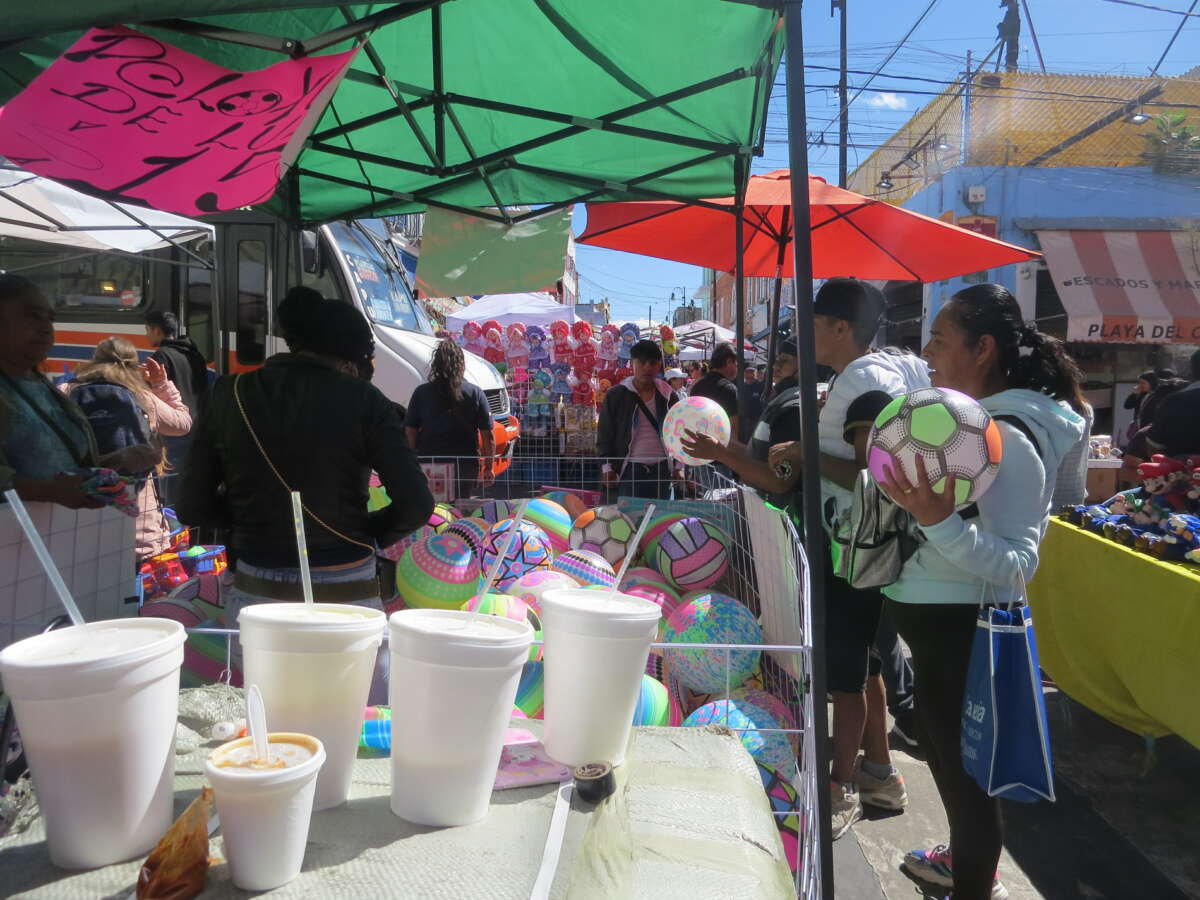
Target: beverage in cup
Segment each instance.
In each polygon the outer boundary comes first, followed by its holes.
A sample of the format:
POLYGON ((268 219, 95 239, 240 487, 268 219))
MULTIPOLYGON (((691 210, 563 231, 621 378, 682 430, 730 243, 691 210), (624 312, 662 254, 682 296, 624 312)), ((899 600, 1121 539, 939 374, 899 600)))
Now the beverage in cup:
POLYGON ((315 810, 322 810, 346 802, 377 653, 387 618, 381 611, 348 604, 320 603, 272 603, 243 606, 238 618, 243 655, 244 684, 258 684, 273 729, 312 735, 322 742, 327 758, 317 780, 315 810))
POLYGON ((214 791, 225 853, 234 885, 246 891, 267 891, 287 883, 299 874, 303 861, 319 771, 327 757, 321 741, 310 735, 283 732, 268 734, 268 760, 257 760, 251 737, 240 738, 216 748, 206 760, 205 771, 214 791))
POLYGON ((653 602, 633 595, 577 589, 548 590, 542 597, 541 618, 543 627, 545 679, 544 745, 550 757, 572 768, 592 762, 605 762, 615 766, 623 762, 650 646, 656 634, 662 610, 653 602))
POLYGON ((535 633, 527 622, 451 610, 411 609, 393 613, 390 618, 390 700, 392 707, 392 811, 407 821, 428 826, 453 826, 473 823, 485 818, 520 677, 535 633))
POLYGON ((179 679, 186 633, 179 622, 149 617, 87 623, 30 637, 0 650, 0 680, 13 705, 45 826, 52 864, 67 869, 95 868, 142 856, 155 846, 173 820, 175 741, 179 679))

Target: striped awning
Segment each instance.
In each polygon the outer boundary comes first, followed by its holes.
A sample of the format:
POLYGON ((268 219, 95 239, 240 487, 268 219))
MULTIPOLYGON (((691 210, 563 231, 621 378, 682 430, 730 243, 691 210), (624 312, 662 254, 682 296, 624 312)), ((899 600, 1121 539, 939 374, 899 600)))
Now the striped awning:
POLYGON ((1084 341, 1200 344, 1200 231, 1063 231, 1047 230, 1038 232, 1045 258, 1068 317, 1068 340, 1084 341))

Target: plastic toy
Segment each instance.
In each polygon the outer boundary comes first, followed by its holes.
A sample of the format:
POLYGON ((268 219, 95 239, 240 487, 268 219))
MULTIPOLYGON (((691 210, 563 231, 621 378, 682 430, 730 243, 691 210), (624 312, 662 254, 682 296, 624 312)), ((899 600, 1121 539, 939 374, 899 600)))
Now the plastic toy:
POLYGON ((572 391, 569 379, 571 367, 569 362, 561 361, 556 361, 549 366, 552 374, 552 383, 550 388, 551 402, 555 404, 569 401, 572 391))
POLYGON ((471 352, 479 356, 483 356, 484 352, 484 331, 478 323, 472 322, 468 322, 464 325, 462 334, 463 339, 462 345, 464 350, 471 352))
POLYGON ((595 406, 596 396, 590 378, 581 378, 572 390, 571 399, 573 406, 580 408, 591 408, 595 406))
MULTIPOLYGON (((524 574, 534 569, 549 566, 551 559, 549 538, 541 528, 531 522, 522 520, 520 527, 520 539, 514 541, 501 565, 495 585, 501 592, 524 574)), ((488 536, 484 541, 479 554, 481 572, 486 576, 505 545, 514 523, 514 519, 509 518, 500 521, 493 525, 488 536)))
POLYGON ((1143 487, 1146 493, 1151 496, 1153 504, 1164 513, 1157 518, 1165 518, 1168 514, 1186 512, 1188 508, 1187 492, 1191 479, 1186 465, 1183 461, 1155 453, 1150 461, 1141 463, 1138 467, 1138 474, 1143 480, 1143 487))
POLYGON ((434 534, 420 540, 405 551, 396 566, 396 585, 398 592, 409 608, 458 609, 477 592, 480 568, 475 556, 467 542, 452 533, 434 534))
POLYGON ((630 353, 632 347, 640 338, 640 328, 634 323, 624 323, 620 329, 620 340, 617 349, 617 357, 618 361, 627 366, 631 358, 630 353))
POLYGON ((530 387, 527 398, 525 410, 525 420, 534 436, 544 436, 547 432, 550 420, 551 400, 550 388, 552 383, 551 373, 544 369, 534 369, 530 376, 530 387))
POLYGON ((666 577, 672 586, 685 591, 707 588, 717 583, 724 574, 728 566, 731 541, 718 525, 695 517, 688 517, 669 526, 658 542, 654 563, 659 572, 666 577))
POLYGON ((609 378, 601 377, 597 379, 597 387, 595 397, 595 403, 598 409, 603 406, 605 398, 613 383, 609 378))
POLYGON ((524 367, 528 365, 529 347, 525 335, 525 327, 519 323, 513 323, 507 327, 507 360, 509 367, 524 367))
POLYGON ((505 361, 505 353, 501 338, 501 334, 498 328, 489 328, 484 332, 485 344, 483 355, 486 360, 494 365, 502 365, 505 361))
POLYGON ((675 339, 675 334, 673 329, 669 325, 663 324, 659 328, 662 349, 664 356, 664 368, 675 367, 678 363, 678 344, 675 339))
POLYGON ((546 332, 539 325, 529 325, 526 330, 526 337, 529 349, 528 365, 530 369, 546 368, 551 363, 549 349, 546 345, 546 332))
POLYGON ((535 498, 528 503, 525 513, 525 518, 542 529, 547 536, 552 554, 557 554, 569 549, 569 535, 573 521, 563 506, 552 500, 545 498, 535 498))
POLYGON ((615 506, 610 505, 588 510, 576 519, 570 531, 569 542, 572 549, 583 549, 598 553, 616 569, 629 551, 629 544, 637 530, 632 521, 615 506))
MULTIPOLYGON (((670 643, 733 644, 750 645, 762 643, 762 631, 752 612, 733 597, 715 592, 691 594, 671 615, 663 629, 664 641, 670 643)), ((727 684, 731 687, 739 686, 751 676, 759 664, 760 652, 756 649, 721 650, 672 648, 667 649, 665 656, 668 673, 691 691, 703 694, 724 692, 727 684)))
POLYGON ((611 586, 615 584, 616 576, 612 566, 605 558, 596 553, 582 549, 572 549, 558 556, 551 565, 551 569, 569 576, 580 586, 593 585, 611 586))
POLYGON ((555 320, 549 327, 553 345, 553 355, 554 361, 572 364, 574 355, 570 337, 571 329, 567 322, 560 320, 555 320))
POLYGON ((745 699, 722 699, 706 703, 689 714, 683 723, 685 727, 697 727, 707 725, 724 725, 734 730, 748 751, 755 759, 781 771, 795 770, 795 758, 786 735, 779 730, 785 726, 768 711, 745 699))
POLYGON ((707 397, 687 397, 672 406, 664 417, 662 435, 664 446, 672 457, 685 465, 698 466, 708 465, 711 461, 693 457, 684 450, 682 442, 688 432, 706 435, 722 445, 728 445, 732 432, 729 418, 719 403, 707 397))
POLYGON ((614 372, 617 366, 618 354, 619 331, 616 326, 608 324, 602 327, 600 338, 600 345, 597 351, 597 369, 602 372, 614 372))

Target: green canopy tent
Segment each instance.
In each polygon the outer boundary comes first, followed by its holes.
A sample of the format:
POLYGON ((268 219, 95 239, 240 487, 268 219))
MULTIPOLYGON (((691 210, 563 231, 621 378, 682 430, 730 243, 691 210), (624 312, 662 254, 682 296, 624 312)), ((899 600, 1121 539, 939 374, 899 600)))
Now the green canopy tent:
POLYGON ((551 204, 650 197, 696 198, 729 195, 748 174, 750 156, 761 151, 766 104, 782 48, 778 13, 723 0, 594 3, 589 0, 417 0, 349 6, 299 2, 268 3, 245 0, 95 0, 86 4, 30 4, 0 22, 2 100, 15 93, 93 23, 127 24, 229 69, 254 70, 278 61, 281 56, 341 51, 366 42, 270 208, 297 223, 390 215, 440 206, 506 220, 522 218, 507 207, 551 204), (687 52, 664 52, 665 36, 687 52))
MULTIPOLYGON (((510 222, 577 202, 661 199, 703 203, 702 197, 744 197, 752 157, 762 153, 767 105, 783 50, 787 46, 788 117, 794 208, 808 208, 801 0, 394 0, 385 3, 341 5, 323 0, 89 0, 88 4, 30 3, 8 10, 0 25, 0 103, 15 95, 92 25, 123 23, 228 68, 248 71, 265 67, 281 58, 346 50, 361 42, 362 49, 268 209, 295 224, 389 215, 440 207, 510 222), (535 208, 521 214, 509 210, 518 204, 535 208)), ((811 305, 810 242, 798 239, 794 253, 805 457, 818 458, 811 305)), ((811 569, 813 735, 826 735, 823 659, 824 596, 821 565, 811 569)), ((810 861, 803 893, 834 896, 827 791, 817 789, 820 859, 810 861)), ((819 472, 811 465, 804 470, 805 535, 821 534, 819 472)), ((738 277, 738 338, 742 338, 745 305, 738 277)), ((814 766, 823 771, 824 740, 817 740, 814 766)))

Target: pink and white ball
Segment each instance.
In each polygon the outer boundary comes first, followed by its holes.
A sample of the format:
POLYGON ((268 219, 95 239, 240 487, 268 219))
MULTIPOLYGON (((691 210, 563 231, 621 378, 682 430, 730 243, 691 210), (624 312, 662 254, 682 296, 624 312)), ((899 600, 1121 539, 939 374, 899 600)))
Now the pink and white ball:
POLYGON ((664 417, 662 434, 664 446, 672 457, 688 466, 707 466, 711 461, 693 457, 684 451, 682 443, 688 431, 705 435, 722 445, 727 445, 731 437, 731 424, 728 416, 718 402, 705 397, 688 397, 673 405, 664 417))

